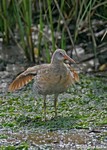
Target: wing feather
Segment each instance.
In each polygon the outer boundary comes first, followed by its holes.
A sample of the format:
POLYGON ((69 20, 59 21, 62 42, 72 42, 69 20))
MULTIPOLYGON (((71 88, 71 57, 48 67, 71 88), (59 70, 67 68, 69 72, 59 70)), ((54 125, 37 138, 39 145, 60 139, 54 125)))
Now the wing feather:
POLYGON ((34 77, 37 73, 38 71, 38 70, 42 69, 47 68, 48 65, 46 64, 42 64, 44 65, 39 65, 31 67, 30 67, 25 71, 18 76, 16 78, 10 85, 8 89, 8 91, 14 91, 21 88, 25 85, 29 83, 34 77))
POLYGON ((74 68, 67 64, 67 66, 73 74, 74 80, 75 82, 79 82, 79 76, 77 72, 74 68))
POLYGON ((33 75, 29 75, 25 76, 21 75, 23 76, 20 76, 13 81, 10 85, 8 90, 10 91, 14 91, 21 88, 25 85, 29 83, 33 78, 34 76, 33 75))
POLYGON ((39 66, 33 66, 35 67, 31 67, 29 68, 18 76, 16 78, 10 85, 8 89, 8 91, 14 91, 21 88, 25 85, 29 83, 34 77, 37 73, 38 69, 39 71, 39 66))

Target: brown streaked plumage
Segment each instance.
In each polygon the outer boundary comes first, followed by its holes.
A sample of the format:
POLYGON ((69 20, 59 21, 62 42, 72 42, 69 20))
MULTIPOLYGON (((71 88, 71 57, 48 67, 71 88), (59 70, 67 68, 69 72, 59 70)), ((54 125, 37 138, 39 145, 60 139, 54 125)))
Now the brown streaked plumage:
POLYGON ((74 69, 74 68, 69 65, 64 63, 63 61, 66 59, 70 61, 75 63, 75 61, 68 56, 65 51, 61 49, 57 49, 54 53, 52 57, 51 62, 50 64, 45 64, 39 65, 32 67, 29 68, 18 76, 16 78, 10 85, 9 87, 9 91, 14 91, 21 88, 22 87, 28 83, 33 79, 34 79, 34 86, 33 86, 35 93, 40 94, 44 96, 44 110, 45 120, 46 118, 46 96, 49 95, 54 94, 55 97, 54 102, 55 112, 55 116, 57 116, 57 108, 56 110, 57 99, 59 94, 64 92, 65 91, 74 83, 79 81, 79 77, 77 72, 74 69))

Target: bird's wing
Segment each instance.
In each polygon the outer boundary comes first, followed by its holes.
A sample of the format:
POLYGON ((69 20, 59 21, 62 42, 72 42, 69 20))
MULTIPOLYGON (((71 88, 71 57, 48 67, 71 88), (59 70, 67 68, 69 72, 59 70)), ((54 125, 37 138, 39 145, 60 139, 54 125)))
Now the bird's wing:
POLYGON ((16 78, 10 85, 8 89, 8 91, 14 91, 21 88, 22 87, 30 82, 34 77, 37 73, 40 68, 39 64, 38 66, 30 67, 25 71, 18 76, 16 78))
POLYGON ((70 70, 72 74, 71 77, 73 78, 74 82, 79 82, 79 76, 75 69, 68 64, 67 65, 67 66, 70 70))

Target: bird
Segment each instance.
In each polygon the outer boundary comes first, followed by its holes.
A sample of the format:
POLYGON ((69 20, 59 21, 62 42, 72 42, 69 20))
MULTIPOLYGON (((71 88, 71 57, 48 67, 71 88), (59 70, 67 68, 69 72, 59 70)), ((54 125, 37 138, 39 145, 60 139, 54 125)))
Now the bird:
POLYGON ((44 117, 46 121, 46 99, 47 95, 51 95, 54 94, 54 101, 55 117, 57 117, 57 107, 58 95, 64 92, 66 92, 69 87, 76 82, 79 82, 79 76, 75 69, 68 64, 64 63, 64 60, 68 60, 73 63, 76 63, 73 59, 68 56, 65 50, 61 49, 56 49, 53 54, 51 60, 50 64, 42 64, 31 67, 30 67, 19 75, 13 81, 9 86, 8 91, 11 92, 12 92, 21 88, 32 80, 34 80, 33 85, 33 91, 37 94, 39 94, 43 96, 44 102, 44 117))

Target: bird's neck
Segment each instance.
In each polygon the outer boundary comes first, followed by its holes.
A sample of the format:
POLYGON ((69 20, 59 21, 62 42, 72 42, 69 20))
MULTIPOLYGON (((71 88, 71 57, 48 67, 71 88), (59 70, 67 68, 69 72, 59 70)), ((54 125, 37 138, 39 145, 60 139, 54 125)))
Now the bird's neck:
POLYGON ((51 64, 55 66, 59 66, 59 67, 64 65, 64 62, 60 60, 54 59, 52 59, 51 62, 51 64))

